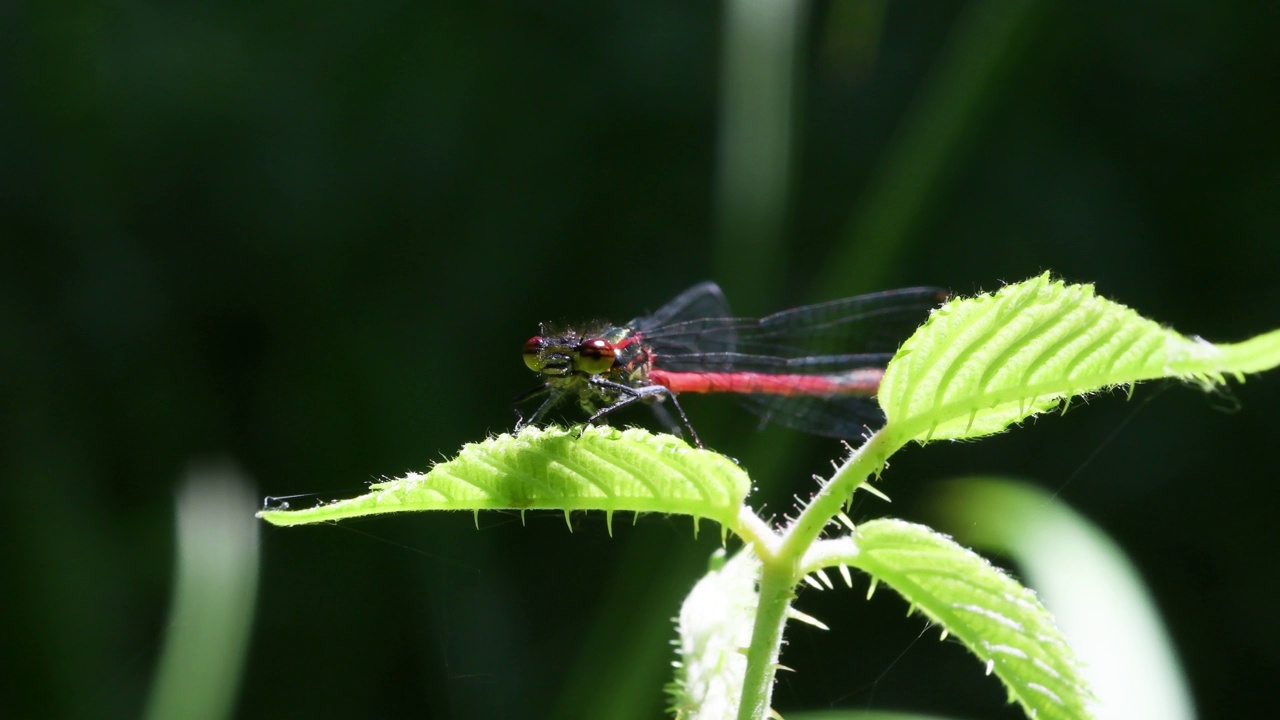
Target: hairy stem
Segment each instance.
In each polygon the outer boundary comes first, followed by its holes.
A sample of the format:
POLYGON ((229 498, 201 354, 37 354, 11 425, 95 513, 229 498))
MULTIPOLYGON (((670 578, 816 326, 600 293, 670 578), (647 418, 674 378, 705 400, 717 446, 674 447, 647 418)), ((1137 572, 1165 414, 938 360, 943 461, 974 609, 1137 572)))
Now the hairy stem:
POLYGON ((826 525, 837 515, 859 485, 882 467, 889 456, 904 444, 899 433, 895 432, 887 425, 875 434, 852 454, 805 508, 784 534, 779 556, 793 559, 796 563, 820 535, 826 525))
POLYGON ((773 684, 778 666, 784 624, 793 599, 796 580, 796 558, 774 558, 764 561, 760 584, 759 601, 748 656, 748 663, 744 680, 742 698, 738 714, 739 720, 760 720, 765 717, 770 707, 773 684))
POLYGON ((882 431, 873 436, 846 461, 781 537, 758 532, 759 527, 752 523, 756 537, 750 538, 763 564, 759 592, 759 601, 748 658, 748 664, 738 716, 740 720, 761 720, 769 710, 787 613, 795 596, 794 589, 803 577, 799 565, 806 552, 860 484, 883 465, 886 457, 903 444, 898 434, 882 431))

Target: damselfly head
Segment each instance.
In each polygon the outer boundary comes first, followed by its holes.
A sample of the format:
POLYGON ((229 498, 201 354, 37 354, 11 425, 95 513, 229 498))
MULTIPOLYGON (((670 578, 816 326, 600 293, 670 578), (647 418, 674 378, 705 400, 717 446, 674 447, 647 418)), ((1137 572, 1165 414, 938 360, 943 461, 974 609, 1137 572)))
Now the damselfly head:
POLYGON ((537 335, 526 341, 523 351, 524 362, 533 371, 544 376, 561 377, 577 373, 589 375, 598 375, 607 371, 614 365, 615 350, 612 344, 606 340, 596 337, 582 338, 575 335, 548 337, 537 335))

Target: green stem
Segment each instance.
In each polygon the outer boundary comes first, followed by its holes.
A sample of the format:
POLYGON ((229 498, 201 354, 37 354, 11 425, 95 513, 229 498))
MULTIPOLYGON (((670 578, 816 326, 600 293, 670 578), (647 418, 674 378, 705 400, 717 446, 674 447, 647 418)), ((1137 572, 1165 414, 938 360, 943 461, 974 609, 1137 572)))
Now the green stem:
POLYGON ((773 684, 778 666, 783 630, 790 605, 795 596, 794 591, 796 580, 796 559, 773 558, 764 562, 760 584, 759 600, 748 657, 748 661, 738 715, 739 720, 762 720, 770 709, 773 684))
POLYGON ((882 467, 889 456, 903 444, 899 433, 891 431, 890 426, 885 426, 854 452, 836 472, 829 483, 824 486, 786 531, 778 555, 783 558, 790 558, 797 562, 820 535, 825 527, 841 510, 858 486, 882 467))
POLYGON ((768 562, 777 555, 782 538, 770 525, 755 514, 751 507, 744 505, 740 511, 737 525, 731 530, 745 542, 751 545, 756 556, 764 562, 768 562))
POLYGON ((899 432, 885 432, 886 428, 873 436, 845 462, 780 539, 771 532, 761 532, 759 526, 740 517, 740 526, 753 528, 749 537, 763 565, 759 591, 759 600, 748 657, 748 662, 738 720, 758 720, 764 718, 770 707, 773 684, 778 666, 783 631, 788 611, 795 596, 794 589, 802 577, 800 563, 806 552, 860 484, 883 465, 886 458, 902 444, 899 432))

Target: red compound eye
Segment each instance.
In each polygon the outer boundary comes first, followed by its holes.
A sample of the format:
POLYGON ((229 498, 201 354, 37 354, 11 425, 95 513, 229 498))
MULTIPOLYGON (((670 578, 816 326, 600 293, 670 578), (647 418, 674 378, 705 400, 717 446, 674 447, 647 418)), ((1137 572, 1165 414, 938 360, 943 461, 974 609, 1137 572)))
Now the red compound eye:
POLYGON ((535 372, 541 372, 547 363, 543 353, 545 346, 545 342, 543 336, 533 336, 524 343, 523 354, 523 358, 526 365, 535 372))
POLYGON ((608 341, 598 338, 589 338, 580 343, 576 348, 577 358, 577 370, 592 375, 598 375, 610 369, 614 363, 615 353, 614 347, 608 341))

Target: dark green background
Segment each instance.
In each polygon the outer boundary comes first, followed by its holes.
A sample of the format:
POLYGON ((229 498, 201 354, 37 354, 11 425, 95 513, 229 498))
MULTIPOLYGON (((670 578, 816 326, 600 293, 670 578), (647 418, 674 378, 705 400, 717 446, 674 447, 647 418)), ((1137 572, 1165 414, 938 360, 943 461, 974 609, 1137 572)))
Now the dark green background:
MULTIPOLYGON (((369 479, 420 468, 514 422, 509 400, 533 383, 518 350, 540 320, 635 316, 699 279, 717 279, 744 313, 896 285, 935 284, 966 293, 1052 270, 1187 333, 1227 342, 1280 326, 1280 9, 1268 2, 1045 3, 1020 24, 964 121, 945 128, 947 162, 930 183, 875 197, 910 220, 894 237, 864 239, 858 260, 884 270, 866 273, 840 259, 873 188, 882 186, 891 139, 910 123, 952 123, 914 104, 973 5, 923 2, 809 6, 796 74, 794 167, 780 247, 756 252, 718 225, 715 199, 723 7, 700 3, 445 5, 374 0, 360 3, 13 3, 0 8, 0 377, 5 676, 0 701, 9 717, 130 717, 139 714, 166 630, 174 485, 190 459, 230 455, 254 477, 262 494, 353 494, 369 479)), ((490 512, 475 531, 470 515, 403 516, 322 528, 264 529, 261 590, 239 717, 537 717, 611 699, 612 673, 651 675, 655 718, 669 659, 665 624, 716 542, 711 532, 694 543, 687 519, 647 517, 606 537, 602 518, 531 515, 528 522, 490 512), (638 668, 626 669, 635 643, 649 652, 638 668)), ((1187 387, 1140 387, 1133 402, 1109 394, 991 440, 908 449, 885 476, 894 514, 914 519, 934 480, 969 471, 1024 475, 1060 494, 1119 538, 1149 581, 1180 650, 1203 717, 1237 718, 1271 706, 1280 665, 1275 524, 1280 378, 1272 373, 1213 397, 1187 387)), ((887 591, 864 603, 862 585, 851 592, 803 595, 800 606, 834 628, 793 632, 776 706, 919 709, 970 717, 1015 717, 998 685, 957 644, 915 641, 923 626, 887 591)), ((724 402, 686 403, 707 444, 750 463, 774 513, 840 450, 833 442, 798 443, 786 460, 764 461, 751 425, 724 402)), ((860 517, 887 511, 864 502, 860 517)))

